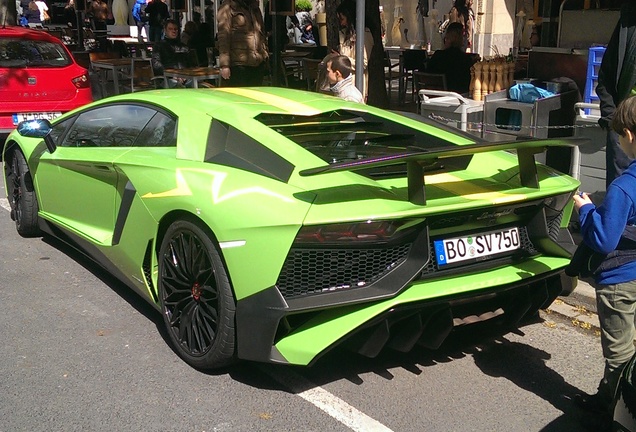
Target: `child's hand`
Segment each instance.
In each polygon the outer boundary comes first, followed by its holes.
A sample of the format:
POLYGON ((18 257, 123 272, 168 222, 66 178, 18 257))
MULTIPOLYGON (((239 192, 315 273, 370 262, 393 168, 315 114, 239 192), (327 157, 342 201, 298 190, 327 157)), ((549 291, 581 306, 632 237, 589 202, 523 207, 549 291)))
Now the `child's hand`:
POLYGON ((574 195, 573 197, 576 209, 579 210, 583 205, 588 204, 592 204, 592 202, 587 193, 582 192, 574 195))

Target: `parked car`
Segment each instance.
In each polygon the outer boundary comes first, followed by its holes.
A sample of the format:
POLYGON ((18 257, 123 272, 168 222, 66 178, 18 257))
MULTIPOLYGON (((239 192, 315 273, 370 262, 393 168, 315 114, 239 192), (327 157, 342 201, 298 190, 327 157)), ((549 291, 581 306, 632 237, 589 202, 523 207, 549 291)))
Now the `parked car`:
POLYGON ((14 129, 19 122, 35 118, 52 119, 64 113, 93 101, 88 73, 86 69, 77 64, 72 55, 61 40, 44 31, 15 26, 2 26, 0 30, 0 110, 0 139, 4 140, 10 131, 14 129))
POLYGON ((192 366, 205 369, 221 367, 237 359, 308 366, 334 347, 343 344, 371 358, 386 348, 407 352, 417 344, 436 349, 453 330, 485 319, 513 326, 574 288, 574 280, 563 273, 574 246, 567 226, 578 181, 533 160, 547 146, 573 145, 565 139, 487 143, 454 129, 326 95, 274 87, 154 90, 106 98, 50 121, 45 119, 23 122, 7 139, 4 150, 6 191, 18 232, 24 236, 53 235, 78 248, 160 310, 174 350, 192 366))

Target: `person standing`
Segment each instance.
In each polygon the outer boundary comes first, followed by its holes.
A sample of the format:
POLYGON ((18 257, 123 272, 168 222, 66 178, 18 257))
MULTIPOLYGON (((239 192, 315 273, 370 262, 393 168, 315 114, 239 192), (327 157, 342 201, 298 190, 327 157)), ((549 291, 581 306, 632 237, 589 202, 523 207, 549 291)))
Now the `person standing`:
POLYGON ((170 16, 168 8, 164 1, 165 0, 151 0, 146 7, 146 13, 148 17, 149 31, 149 41, 153 43, 157 43, 161 41, 163 31, 165 22, 170 16))
POLYGON ((64 19, 69 28, 76 30, 78 28, 77 13, 75 6, 75 0, 68 0, 68 1, 64 9, 64 19))
POLYGON ((327 78, 330 84, 330 91, 336 96, 346 101, 356 102, 364 104, 364 98, 362 94, 355 85, 353 76, 351 63, 348 57, 343 55, 337 55, 324 60, 326 63, 326 68, 327 78))
POLYGON ((262 85, 263 80, 269 55, 267 49, 267 40, 264 30, 263 17, 257 0, 225 0, 218 12, 218 37, 219 64, 221 69, 222 86, 258 86, 262 85))
POLYGON ((41 16, 40 11, 35 1, 30 1, 27 7, 23 12, 23 16, 27 19, 28 24, 42 24, 41 16))
POLYGON ((473 0, 455 0, 453 7, 449 10, 449 24, 455 22, 462 24, 463 28, 463 42, 462 47, 465 52, 472 52, 474 21, 474 13, 472 9, 473 0))
POLYGON ((137 28, 138 38, 138 42, 143 42, 143 36, 142 34, 148 20, 146 12, 147 5, 146 0, 136 0, 136 1, 132 9, 132 15, 135 22, 137 28))
POLYGON ((93 0, 90 4, 90 6, 88 10, 88 14, 91 18, 93 23, 93 29, 100 31, 107 31, 107 25, 106 20, 108 19, 109 11, 108 5, 105 1, 101 0, 93 0))
POLYGON ((541 38, 542 24, 535 24, 532 28, 530 38, 530 46, 533 47, 540 46, 541 42, 541 38))
MULTIPOLYGON (((605 364, 603 377, 599 384, 597 393, 593 395, 579 394, 574 397, 575 404, 588 411, 598 413, 605 422, 611 420, 612 404, 621 372, 624 366, 636 352, 633 341, 636 334, 634 322, 636 311, 636 225, 636 161, 632 161, 625 171, 612 182, 608 188, 603 202, 596 208, 587 194, 574 195, 574 204, 579 213, 579 218, 584 244, 601 255, 603 260, 599 268, 594 273, 594 287, 596 291, 597 311, 601 329, 601 343, 605 364)), ((627 156, 633 159, 636 155, 636 96, 630 96, 619 104, 612 120, 611 127, 617 134, 620 147, 627 156)), ((593 260, 587 258, 586 263, 593 260)))
MULTIPOLYGON (((340 27, 339 36, 339 45, 336 51, 340 54, 349 57, 353 69, 355 70, 356 64, 356 51, 355 47, 356 39, 356 5, 355 0, 343 0, 336 9, 340 27)), ((363 71, 363 80, 362 93, 366 99, 368 92, 368 56, 371 52, 373 47, 373 37, 369 29, 365 28, 364 36, 363 71)))
POLYGON ((48 23, 49 19, 48 11, 49 9, 47 3, 42 0, 35 0, 36 5, 37 5, 40 12, 40 19, 42 23, 48 23))
POLYGON ((621 8, 620 17, 605 51, 599 71, 596 92, 599 97, 601 116, 598 122, 601 127, 607 131, 606 142, 606 188, 625 170, 630 163, 630 158, 626 156, 620 147, 617 134, 611 129, 610 125, 618 104, 624 99, 635 92, 636 80, 636 4, 632 2, 625 2, 621 8))

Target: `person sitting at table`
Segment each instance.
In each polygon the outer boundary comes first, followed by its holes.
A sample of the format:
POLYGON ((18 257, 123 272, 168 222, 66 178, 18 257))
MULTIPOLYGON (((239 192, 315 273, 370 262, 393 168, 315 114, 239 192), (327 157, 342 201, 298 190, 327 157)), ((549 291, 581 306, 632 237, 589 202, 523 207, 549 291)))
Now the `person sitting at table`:
POLYGON ((182 43, 183 43, 192 49, 192 43, 197 33, 198 28, 197 24, 193 21, 187 21, 185 24, 184 29, 181 34, 180 38, 182 43))
POLYGON ((426 72, 444 74, 446 77, 447 90, 462 94, 468 93, 471 78, 470 73, 470 69, 473 63, 471 56, 463 50, 463 28, 462 24, 458 22, 448 24, 444 38, 444 49, 435 51, 426 64, 426 72))
POLYGON ((311 21, 309 21, 303 25, 300 38, 301 42, 303 43, 316 44, 313 32, 313 25, 311 21))
MULTIPOLYGON (((155 75, 163 75, 166 68, 179 69, 196 66, 190 63, 189 47, 182 43, 178 37, 179 27, 175 20, 170 19, 166 21, 164 29, 165 36, 163 40, 153 46, 151 62, 155 75)), ((172 79, 167 79, 168 87, 171 88, 179 86, 192 87, 193 85, 192 80, 172 79)))
POLYGON ((341 55, 336 55, 325 60, 327 78, 331 86, 330 89, 334 95, 346 101, 356 102, 364 104, 364 98, 362 94, 355 85, 351 62, 347 56, 341 55))

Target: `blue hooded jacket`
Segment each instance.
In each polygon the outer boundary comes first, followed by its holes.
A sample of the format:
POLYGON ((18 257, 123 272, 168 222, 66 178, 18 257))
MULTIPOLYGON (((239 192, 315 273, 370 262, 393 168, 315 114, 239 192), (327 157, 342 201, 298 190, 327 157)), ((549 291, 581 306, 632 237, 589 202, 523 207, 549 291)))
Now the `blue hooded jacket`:
POLYGON ((138 22, 144 22, 148 19, 144 16, 142 16, 142 6, 146 6, 146 0, 136 0, 136 2, 132 10, 132 15, 135 21, 138 22))
MULTIPOLYGON (((584 242, 594 250, 602 254, 608 254, 616 248, 626 225, 636 225, 636 161, 633 161, 622 175, 615 179, 608 188, 604 200, 600 206, 596 207, 592 204, 583 205, 578 212, 581 225, 581 232, 584 242)), ((636 279, 636 261, 631 261, 614 268, 603 271, 595 275, 596 283, 604 285, 622 283, 636 279)))

